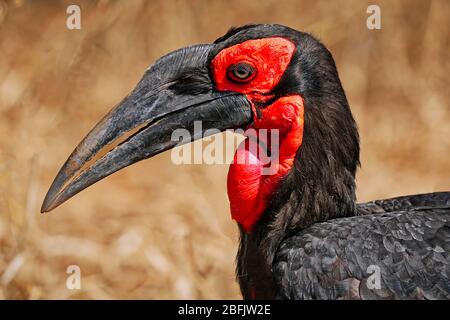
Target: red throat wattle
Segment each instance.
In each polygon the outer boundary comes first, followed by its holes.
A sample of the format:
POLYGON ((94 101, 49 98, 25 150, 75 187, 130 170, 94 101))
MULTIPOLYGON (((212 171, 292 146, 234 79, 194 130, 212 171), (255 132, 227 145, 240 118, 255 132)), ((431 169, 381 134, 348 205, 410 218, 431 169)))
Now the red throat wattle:
POLYGON ((295 50, 295 45, 289 40, 279 37, 273 37, 246 41, 222 50, 212 61, 212 71, 217 90, 238 92, 245 94, 252 105, 254 120, 248 135, 238 148, 236 152, 228 174, 227 188, 232 218, 238 222, 247 232, 251 230, 269 204, 271 196, 278 186, 281 180, 293 166, 296 153, 302 142, 304 117, 303 98, 299 95, 293 95, 282 97, 263 109, 257 114, 256 105, 274 98, 269 94, 279 82, 289 63, 295 50), (244 63, 252 65, 255 73, 249 81, 239 82, 233 81, 228 74, 229 67, 240 63, 244 63), (268 164, 265 158, 266 152, 266 144, 272 153, 274 148, 278 148, 278 161, 268 164), (278 130, 279 142, 276 146, 270 144, 265 137, 269 137, 272 130, 278 130), (256 148, 250 144, 252 140, 257 140, 256 148), (266 129, 265 135, 261 134, 261 129, 266 129), (268 166, 271 173, 267 173, 268 166))

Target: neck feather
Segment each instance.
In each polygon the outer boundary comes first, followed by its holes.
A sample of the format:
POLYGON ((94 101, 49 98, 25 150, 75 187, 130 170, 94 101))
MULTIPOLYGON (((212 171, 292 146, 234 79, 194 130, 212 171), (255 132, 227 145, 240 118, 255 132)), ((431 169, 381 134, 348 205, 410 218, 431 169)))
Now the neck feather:
POLYGON ((356 126, 347 104, 336 105, 340 101, 325 101, 305 98, 305 118, 303 140, 302 144, 297 152, 294 166, 284 178, 272 196, 270 203, 254 227, 250 236, 258 244, 268 263, 272 261, 280 242, 291 233, 308 227, 315 223, 322 222, 332 219, 356 214, 355 176, 357 167, 359 163, 359 140, 356 126))

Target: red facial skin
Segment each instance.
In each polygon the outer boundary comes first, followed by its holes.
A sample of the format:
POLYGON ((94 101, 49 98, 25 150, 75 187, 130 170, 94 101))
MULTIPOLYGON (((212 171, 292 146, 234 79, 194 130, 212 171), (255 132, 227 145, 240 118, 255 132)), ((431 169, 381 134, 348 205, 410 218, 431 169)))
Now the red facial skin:
POLYGON ((268 95, 280 80, 290 61, 295 50, 295 45, 289 40, 277 37, 246 41, 223 50, 211 62, 213 77, 218 91, 232 91, 245 94, 252 105, 254 120, 251 128, 256 129, 256 136, 248 135, 238 148, 236 152, 228 174, 227 188, 232 218, 242 225, 245 231, 249 233, 267 207, 271 196, 278 186, 280 181, 289 171, 293 166, 296 153, 302 142, 304 117, 303 98, 299 95, 293 95, 280 98, 262 110, 259 118, 256 112, 255 102, 266 101, 273 97, 268 95), (245 83, 237 83, 230 80, 227 74, 229 66, 243 62, 251 63, 257 74, 245 83), (263 148, 259 143, 257 148, 250 148, 250 142, 252 138, 269 145, 269 148, 279 147, 279 163, 264 164, 261 157, 265 154, 265 150, 253 150, 263 148), (279 129, 279 146, 270 146, 270 141, 264 141, 259 129, 279 129), (263 169, 269 166, 273 169, 273 174, 263 176, 263 169))

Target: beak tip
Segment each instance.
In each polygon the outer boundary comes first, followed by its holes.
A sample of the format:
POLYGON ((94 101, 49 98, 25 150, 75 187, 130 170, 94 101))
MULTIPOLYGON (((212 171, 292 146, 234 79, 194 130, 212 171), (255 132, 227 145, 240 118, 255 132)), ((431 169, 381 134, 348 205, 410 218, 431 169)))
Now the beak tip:
POLYGON ((40 210, 41 213, 45 213, 50 211, 52 210, 59 205, 58 201, 56 201, 57 199, 57 197, 51 196, 49 191, 45 197, 41 207, 40 210))
POLYGON ((48 207, 47 206, 43 204, 41 207, 40 212, 42 214, 50 211, 48 207))
POLYGON ((41 208, 40 209, 40 213, 45 213, 50 211, 51 210, 50 205, 47 200, 47 197, 42 204, 41 208))

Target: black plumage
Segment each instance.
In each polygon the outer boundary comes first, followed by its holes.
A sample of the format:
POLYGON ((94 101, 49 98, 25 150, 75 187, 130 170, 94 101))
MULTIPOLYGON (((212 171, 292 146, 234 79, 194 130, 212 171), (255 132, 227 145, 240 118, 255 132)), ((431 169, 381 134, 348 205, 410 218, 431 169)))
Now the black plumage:
POLYGON ((438 193, 403 197, 360 204, 356 204, 355 185, 356 170, 359 165, 359 138, 357 128, 352 115, 331 54, 326 47, 311 35, 277 25, 251 25, 234 29, 216 41, 218 51, 225 47, 251 39, 280 35, 297 43, 297 49, 288 68, 273 93, 277 97, 299 93, 305 100, 305 122, 303 142, 296 155, 295 164, 271 199, 269 206, 251 232, 240 231, 241 237, 237 260, 237 276, 244 298, 269 299, 273 298, 294 299, 435 299, 450 298, 449 270, 450 232, 450 193, 438 193), (366 286, 369 275, 367 268, 372 265, 379 267, 381 272, 381 289, 370 289, 366 286))
POLYGON ((447 205, 443 205, 435 201, 435 194, 428 194, 419 196, 424 202, 424 206, 413 206, 415 196, 398 198, 358 205, 360 216, 337 219, 315 224, 308 228, 297 232, 282 243, 274 259, 273 270, 275 280, 278 285, 277 297, 291 299, 450 299, 450 266, 448 254, 450 250, 450 193, 440 193, 447 205), (380 287, 374 288, 367 283, 368 278, 373 274, 371 268, 380 268, 380 287))
POLYGON ((240 243, 237 258, 237 276, 244 299, 450 299, 449 271, 450 263, 450 192, 434 193, 401 197, 358 204, 356 200, 355 174, 359 164, 359 138, 357 129, 332 56, 328 49, 311 35, 279 25, 249 25, 233 29, 212 44, 193 46, 177 50, 160 59, 148 70, 133 92, 99 122, 73 152, 56 177, 45 198, 41 211, 46 212, 55 208, 80 191, 107 176, 131 164, 173 148, 179 141, 172 138, 174 130, 182 128, 190 134, 182 143, 201 138, 213 129, 223 131, 227 129, 246 128, 254 122, 252 107, 253 102, 258 118, 267 106, 282 97, 290 95, 302 96, 304 111, 303 140, 295 155, 294 165, 277 185, 258 221, 247 230, 240 227, 240 243), (243 93, 216 88, 212 65, 213 59, 224 49, 248 40, 279 36, 291 41, 296 48, 279 82, 263 93, 268 99, 259 98, 252 102, 243 93), (194 121, 202 121, 202 130, 195 130, 194 121), (378 271, 380 276, 374 288, 372 281, 378 271), (106 154, 95 159, 105 148, 106 154), (115 148, 113 142, 121 141, 115 148))

